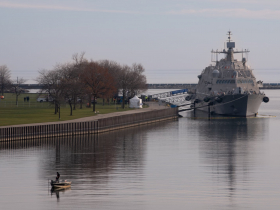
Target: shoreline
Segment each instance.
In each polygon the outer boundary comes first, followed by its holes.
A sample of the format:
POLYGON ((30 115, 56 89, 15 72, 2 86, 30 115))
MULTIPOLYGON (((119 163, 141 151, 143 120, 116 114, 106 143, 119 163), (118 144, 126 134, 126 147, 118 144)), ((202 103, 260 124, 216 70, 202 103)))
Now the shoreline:
POLYGON ((165 106, 161 106, 154 102, 148 102, 149 106, 148 108, 131 110, 127 111, 104 114, 101 114, 96 116, 80 118, 72 120, 57 122, 41 123, 27 124, 7 126, 0 126, 0 142, 6 142, 33 139, 54 137, 61 136, 67 136, 80 135, 95 134, 121 129, 153 123, 161 121, 176 119, 178 118, 178 108, 169 108, 165 106))

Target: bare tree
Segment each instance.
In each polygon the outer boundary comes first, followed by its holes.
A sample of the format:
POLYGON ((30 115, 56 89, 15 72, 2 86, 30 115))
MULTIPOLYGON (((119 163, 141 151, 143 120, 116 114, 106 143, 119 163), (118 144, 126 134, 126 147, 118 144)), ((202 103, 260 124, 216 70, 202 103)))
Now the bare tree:
POLYGON ((128 97, 132 97, 146 90, 147 89, 146 80, 146 76, 143 74, 145 70, 141 64, 133 64, 132 67, 126 66, 128 65, 123 66, 121 70, 118 75, 118 80, 117 78, 119 90, 122 94, 123 96, 122 107, 123 109, 125 105, 125 101, 128 100, 128 97))
POLYGON ((118 78, 119 80, 119 75, 122 70, 122 66, 118 63, 114 61, 106 60, 100 60, 102 61, 98 61, 98 64, 102 66, 104 68, 108 69, 109 74, 113 77, 115 86, 116 88, 116 92, 112 93, 111 95, 107 95, 102 97, 103 99, 103 106, 105 102, 105 100, 106 98, 109 105, 110 97, 113 101, 113 97, 117 95, 120 89, 120 84, 118 78))
POLYGON ((109 74, 108 69, 104 68, 97 63, 92 61, 91 62, 87 64, 84 70, 81 74, 81 80, 87 87, 87 89, 90 94, 93 98, 93 111, 95 111, 95 104, 97 97, 103 96, 105 95, 109 95, 115 92, 116 90, 116 86, 115 86, 113 77, 109 74))
POLYGON ((126 65, 121 66, 121 65, 113 61, 105 60, 103 60, 98 62, 101 66, 108 69, 109 73, 113 76, 115 83, 115 85, 118 91, 117 92, 121 93, 123 96, 122 104, 122 108, 124 108, 125 102, 126 100, 127 102, 128 97, 132 97, 146 90, 147 90, 147 84, 146 77, 144 74, 145 70, 143 66, 139 64, 134 63, 131 67, 126 65))
POLYGON ((39 76, 36 81, 44 87, 39 91, 42 93, 47 93, 49 97, 53 99, 55 106, 55 115, 58 111, 59 115, 60 120, 60 111, 61 103, 66 100, 70 107, 70 115, 74 114, 73 113, 73 108, 75 111, 75 107, 78 98, 83 100, 85 93, 85 87, 84 83, 81 83, 80 74, 83 68, 87 62, 87 60, 83 58, 84 54, 85 53, 81 53, 81 55, 75 53, 72 57, 74 61, 73 63, 57 64, 53 70, 45 70, 39 71, 39 76))
POLYGON ((39 71, 39 75, 36 80, 39 84, 43 85, 43 87, 40 91, 40 93, 44 93, 48 94, 49 97, 52 98, 55 106, 55 114, 59 113, 59 120, 60 118, 60 108, 61 104, 64 100, 64 87, 62 82, 61 84, 62 77, 62 73, 61 68, 58 64, 53 70, 45 70, 39 71))
POLYGON ((80 55, 77 53, 72 56, 73 61, 74 59, 73 70, 73 84, 72 89, 74 101, 74 106, 73 108, 75 111, 76 107, 75 108, 76 104, 79 101, 80 105, 80 110, 82 107, 82 102, 86 97, 87 93, 86 92, 86 88, 84 83, 81 83, 81 79, 80 78, 81 72, 83 72, 83 70, 88 63, 88 60, 84 58, 85 52, 82 52, 80 55), (79 96, 79 100, 78 99, 79 96))
POLYGON ((146 77, 144 74, 145 70, 143 66, 140 64, 138 64, 134 63, 131 68, 131 86, 129 91, 130 95, 130 97, 133 97, 138 94, 147 90, 147 82, 146 77))
POLYGON ((146 78, 144 74, 144 67, 140 64, 134 64, 130 67, 126 65, 122 66, 114 61, 105 60, 97 62, 91 61, 87 61, 84 57, 84 53, 79 54, 74 54, 72 58, 74 62, 56 65, 54 69, 49 71, 44 70, 39 72, 40 75, 37 79, 38 83, 44 86, 40 93, 46 93, 53 98, 55 105, 55 115, 59 109, 60 114, 60 106, 61 102, 67 100, 70 107, 70 116, 75 108, 78 97, 80 99, 89 98, 89 104, 90 106, 93 98, 93 111, 95 111, 95 104, 97 97, 103 97, 103 106, 106 98, 108 102, 110 97, 111 97, 121 91, 123 95, 123 103, 122 107, 124 108, 125 102, 129 96, 133 96, 147 89, 146 84, 146 78))
POLYGON ((4 95, 4 91, 11 85, 11 72, 6 65, 2 65, 1 67, 0 65, 0 86, 2 95, 4 95))
POLYGON ((28 81, 22 78, 18 79, 18 77, 16 81, 15 79, 13 82, 13 84, 11 84, 11 87, 12 91, 16 96, 16 105, 18 105, 18 96, 25 91, 24 90, 24 89, 20 87, 20 85, 26 83, 24 82, 28 81))
POLYGON ((80 71, 82 70, 82 66, 83 65, 79 66, 75 64, 66 64, 61 67, 62 73, 61 84, 64 88, 63 93, 64 91, 64 96, 68 103, 70 107, 70 116, 72 116, 72 112, 73 108, 75 111, 75 107, 78 97, 81 101, 83 99, 85 91, 85 84, 81 82, 80 77, 80 71))
POLYGON ((119 85, 117 85, 121 88, 119 90, 122 94, 123 96, 122 105, 123 110, 125 106, 125 102, 127 98, 129 89, 130 89, 132 80, 131 79, 131 70, 129 66, 125 65, 124 65, 118 75, 118 79, 117 80, 119 85))
POLYGON ((76 53, 72 55, 72 59, 73 59, 76 65, 81 65, 86 62, 88 61, 84 58, 85 52, 83 52, 79 55, 80 54, 76 53))

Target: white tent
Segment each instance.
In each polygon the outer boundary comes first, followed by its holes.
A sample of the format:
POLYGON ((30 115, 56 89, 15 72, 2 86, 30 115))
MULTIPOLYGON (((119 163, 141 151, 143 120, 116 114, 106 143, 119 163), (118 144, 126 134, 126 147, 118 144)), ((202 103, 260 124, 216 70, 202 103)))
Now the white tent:
POLYGON ((140 99, 136 96, 135 96, 129 100, 129 105, 130 103, 129 107, 132 108, 142 108, 142 99, 140 99))

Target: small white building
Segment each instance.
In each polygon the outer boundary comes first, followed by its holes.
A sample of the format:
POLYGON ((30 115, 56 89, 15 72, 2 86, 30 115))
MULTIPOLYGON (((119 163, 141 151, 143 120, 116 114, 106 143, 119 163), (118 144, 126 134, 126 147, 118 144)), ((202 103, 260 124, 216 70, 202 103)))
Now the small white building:
POLYGON ((142 99, 140 99, 136 96, 135 96, 129 100, 129 107, 132 108, 142 108, 143 103, 142 105, 142 99))

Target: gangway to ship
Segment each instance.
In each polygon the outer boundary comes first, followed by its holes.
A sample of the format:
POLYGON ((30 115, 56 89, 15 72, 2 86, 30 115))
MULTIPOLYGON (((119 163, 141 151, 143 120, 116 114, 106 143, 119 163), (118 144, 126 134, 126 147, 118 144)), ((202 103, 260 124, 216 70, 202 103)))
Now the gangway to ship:
POLYGON ((179 90, 161 93, 152 95, 152 98, 156 100, 158 100, 159 104, 170 105, 168 106, 175 107, 179 107, 178 112, 193 111, 194 111, 199 108, 208 107, 208 112, 209 118, 210 120, 210 107, 214 105, 213 102, 209 102, 207 105, 201 106, 196 107, 196 101, 192 102, 190 100, 186 100, 186 98, 192 99, 190 98, 192 98, 190 94, 188 93, 188 89, 181 89, 183 90, 179 90))
POLYGON ((180 90, 172 91, 156 94, 152 95, 152 98, 158 100, 160 104, 167 104, 171 106, 172 107, 178 107, 190 105, 190 102, 188 101, 186 101, 186 96, 188 96, 188 89, 182 89, 180 90))

